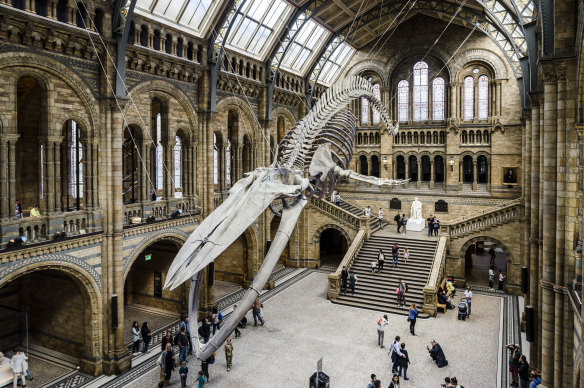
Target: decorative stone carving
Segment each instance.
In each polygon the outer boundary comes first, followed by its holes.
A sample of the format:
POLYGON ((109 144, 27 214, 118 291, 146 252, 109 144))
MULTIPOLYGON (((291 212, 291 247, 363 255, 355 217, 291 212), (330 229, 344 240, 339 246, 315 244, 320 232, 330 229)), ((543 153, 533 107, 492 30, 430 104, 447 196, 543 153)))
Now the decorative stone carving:
POLYGON ((401 201, 397 198, 392 198, 390 202, 390 209, 393 210, 401 210, 401 201))
POLYGON ((435 212, 448 212, 448 204, 446 201, 442 200, 437 200, 439 201, 435 202, 435 212))

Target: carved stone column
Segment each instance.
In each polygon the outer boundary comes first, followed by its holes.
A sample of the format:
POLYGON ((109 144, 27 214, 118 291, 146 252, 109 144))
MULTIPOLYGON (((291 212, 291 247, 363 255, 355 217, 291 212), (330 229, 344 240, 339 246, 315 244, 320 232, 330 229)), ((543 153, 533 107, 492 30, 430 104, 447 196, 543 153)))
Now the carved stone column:
POLYGON ((472 190, 475 191, 477 190, 477 160, 475 159, 473 159, 473 177, 472 190))
POLYGON ((431 169, 430 184, 430 189, 433 190, 434 188, 435 181, 435 177, 434 175, 435 173, 434 160, 431 159, 430 162, 431 169))
MULTIPOLYGON (((404 157, 405 171, 405 179, 409 179, 409 162, 408 158, 404 157)), ((405 186, 407 189, 409 186, 409 182, 411 181, 407 180, 405 186)))
POLYGON ((137 25, 135 25, 133 41, 134 42, 133 44, 137 46, 141 45, 140 39, 141 31, 141 27, 137 25))
POLYGON ((25 0, 24 3, 24 10, 31 13, 36 13, 35 10, 35 0, 25 0))
MULTIPOLYGON (((0 219, 5 221, 11 213, 9 204, 8 189, 8 163, 0 163, 0 219)), ((8 161, 8 140, 4 137, 0 137, 0 161, 8 161)))
POLYGON ((419 189, 421 188, 421 182, 422 178, 421 173, 421 160, 419 157, 417 160, 416 170, 417 168, 417 177, 416 188, 419 189))
POLYGON ((55 201, 53 206, 54 212, 58 212, 65 206, 60 200, 62 196, 67 194, 68 186, 68 182, 62 182, 62 179, 66 179, 66 177, 61 178, 61 151, 62 137, 55 138, 48 140, 54 144, 54 161, 53 165, 54 183, 54 194, 55 192, 54 201, 55 201), (65 183, 65 188, 66 189, 62 190, 62 184, 65 183))

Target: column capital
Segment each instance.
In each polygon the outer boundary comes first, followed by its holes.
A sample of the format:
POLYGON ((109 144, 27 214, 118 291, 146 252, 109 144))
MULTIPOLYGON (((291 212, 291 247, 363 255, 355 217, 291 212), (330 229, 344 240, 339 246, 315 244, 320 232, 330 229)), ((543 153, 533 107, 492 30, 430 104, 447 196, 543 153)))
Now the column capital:
POLYGON ((19 140, 20 136, 19 134, 3 134, 1 135, 0 136, 0 144, 5 144, 9 142, 15 142, 19 140))
POLYGON ((553 62, 549 61, 540 61, 539 63, 539 67, 543 75, 544 83, 552 83, 557 82, 558 76, 557 78, 556 68, 553 62))

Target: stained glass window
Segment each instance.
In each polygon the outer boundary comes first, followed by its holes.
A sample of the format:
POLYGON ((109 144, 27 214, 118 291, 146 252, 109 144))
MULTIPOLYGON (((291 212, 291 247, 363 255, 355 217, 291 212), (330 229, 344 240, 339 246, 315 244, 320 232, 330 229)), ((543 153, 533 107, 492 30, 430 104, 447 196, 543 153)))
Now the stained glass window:
POLYGON ((365 97, 361 97, 361 124, 367 124, 369 121, 369 101, 365 97))
POLYGON ((403 80, 398 83, 398 120, 401 122, 407 122, 409 117, 409 100, 408 102, 409 96, 409 83, 405 80, 403 80))
POLYGON ((432 112, 433 120, 444 120, 444 105, 445 95, 444 91, 445 85, 444 78, 439 77, 434 80, 432 84, 433 90, 433 101, 432 112))
POLYGON ((413 82, 413 121, 424 121, 428 119, 428 65, 424 62, 419 62, 414 65, 413 82))
MULTIPOLYGON (((372 124, 379 124, 380 120, 380 115, 378 111, 374 108, 372 110, 372 124)), ((380 87, 381 86, 377 83, 373 85, 374 93, 374 94, 377 98, 381 100, 380 87)))
POLYGON ((487 119, 488 117, 488 76, 485 75, 481 75, 478 80, 478 119, 487 119))
POLYGON ((82 145, 80 142, 80 130, 77 124, 74 120, 70 120, 68 130, 67 137, 69 172, 68 192, 67 195, 73 198, 83 198, 83 152, 82 145))
POLYGON ((472 120, 474 117, 474 80, 472 76, 469 76, 464 79, 464 120, 472 120))
MULTIPOLYGON (((176 136, 175 140, 174 153, 174 185, 175 189, 180 189, 182 186, 182 141, 180 137, 176 136)), ((175 196, 181 193, 179 192, 175 192, 175 196)))
POLYGON ((227 145, 225 151, 225 159, 226 185, 229 186, 231 185, 231 142, 229 138, 227 141, 227 145))

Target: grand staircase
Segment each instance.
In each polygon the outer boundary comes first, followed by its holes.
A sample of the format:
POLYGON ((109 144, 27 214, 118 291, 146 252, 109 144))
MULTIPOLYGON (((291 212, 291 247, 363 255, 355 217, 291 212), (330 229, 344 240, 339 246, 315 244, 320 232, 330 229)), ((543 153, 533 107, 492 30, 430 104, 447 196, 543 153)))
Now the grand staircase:
POLYGON ((354 297, 349 292, 345 295, 341 294, 331 302, 344 305, 407 315, 409 304, 415 303, 420 313, 419 317, 425 317, 429 315, 421 313, 424 295, 423 290, 428 281, 438 241, 432 240, 402 238, 373 235, 364 242, 356 257, 350 270, 355 272, 358 278, 354 297), (400 278, 406 281, 409 289, 406 295, 406 302, 408 307, 402 308, 397 307, 396 289, 400 278), (385 258, 384 268, 381 274, 371 273, 371 262, 378 257, 379 249, 383 249, 385 258), (391 267, 392 258, 391 247, 396 240, 400 248, 400 257, 398 267, 391 267), (403 250, 406 246, 409 250, 410 258, 406 264, 403 259, 403 250))
MULTIPOLYGON (((341 208, 357 216, 364 216, 364 210, 351 203, 341 200, 340 205, 341 208)), ((380 223, 377 215, 378 209, 371 209, 370 224, 371 233, 381 229, 380 223)), ((387 217, 390 215, 386 213, 384 215, 385 219, 383 224, 384 228, 388 226, 387 221, 387 217)))

